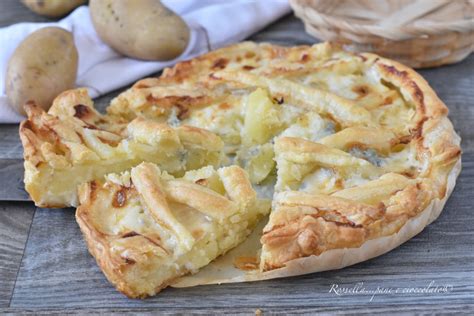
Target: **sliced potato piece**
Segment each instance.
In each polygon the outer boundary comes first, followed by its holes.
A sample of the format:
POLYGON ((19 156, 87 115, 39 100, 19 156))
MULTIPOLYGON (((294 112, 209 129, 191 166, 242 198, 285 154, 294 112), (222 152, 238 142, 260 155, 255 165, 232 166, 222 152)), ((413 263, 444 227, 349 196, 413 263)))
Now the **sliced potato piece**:
POLYGON ((244 122, 244 128, 242 132, 242 141, 244 145, 248 146, 256 144, 263 144, 268 141, 269 141, 280 124, 279 121, 278 113, 267 91, 263 89, 259 88, 249 95, 247 102, 247 107, 244 122))

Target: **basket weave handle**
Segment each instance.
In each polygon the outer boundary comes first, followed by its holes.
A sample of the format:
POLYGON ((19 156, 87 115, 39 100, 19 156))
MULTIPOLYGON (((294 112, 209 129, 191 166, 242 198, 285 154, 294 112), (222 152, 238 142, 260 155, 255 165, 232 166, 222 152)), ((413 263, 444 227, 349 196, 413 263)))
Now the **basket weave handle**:
POLYGON ((449 1, 445 0, 433 0, 429 1, 423 0, 417 0, 412 3, 402 8, 401 10, 393 12, 392 14, 378 24, 383 27, 394 27, 401 26, 418 18, 449 3, 449 1))

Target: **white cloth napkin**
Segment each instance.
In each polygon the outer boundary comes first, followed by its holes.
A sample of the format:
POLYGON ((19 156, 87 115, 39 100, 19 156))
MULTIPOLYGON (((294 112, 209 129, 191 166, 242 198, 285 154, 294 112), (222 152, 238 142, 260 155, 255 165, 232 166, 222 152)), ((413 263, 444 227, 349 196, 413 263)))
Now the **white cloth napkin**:
POLYGON ((206 52, 244 39, 289 12, 290 8, 287 0, 178 0, 162 0, 164 4, 183 18, 191 29, 190 41, 184 53, 174 60, 165 62, 154 62, 131 59, 117 53, 100 40, 93 27, 87 6, 79 7, 68 16, 55 23, 21 23, 0 29, 0 123, 16 123, 25 119, 9 107, 5 93, 5 75, 8 61, 19 43, 32 32, 40 28, 48 26, 58 26, 70 31, 74 34, 74 40, 79 53, 79 62, 76 86, 88 88, 90 96, 94 98, 116 89, 124 86, 182 60, 188 59, 206 52))

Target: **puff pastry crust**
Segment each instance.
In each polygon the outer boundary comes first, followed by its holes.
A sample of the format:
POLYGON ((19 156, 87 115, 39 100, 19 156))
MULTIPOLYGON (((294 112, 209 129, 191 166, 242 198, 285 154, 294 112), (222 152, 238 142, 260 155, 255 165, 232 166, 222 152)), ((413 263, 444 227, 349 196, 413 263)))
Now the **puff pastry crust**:
POLYGON ((217 166, 221 163, 223 143, 220 137, 209 131, 190 126, 171 127, 167 124, 148 120, 138 117, 130 122, 118 117, 102 115, 96 111, 85 89, 78 89, 65 92, 56 98, 48 113, 32 102, 25 106, 29 118, 20 124, 20 136, 24 147, 25 187, 37 206, 46 207, 54 207, 77 206, 77 186, 84 182, 101 178, 108 173, 124 171, 144 161, 156 163, 164 170, 173 174, 183 174, 185 170, 198 168, 209 165, 217 166))
POLYGON ((76 217, 90 251, 109 280, 122 292, 130 297, 143 297, 154 295, 179 276, 196 271, 243 241, 257 223, 270 209, 270 204, 258 199, 244 170, 236 166, 224 167, 216 170, 210 166, 186 173, 184 177, 176 179, 151 163, 143 163, 121 174, 109 174, 105 180, 97 180, 81 185, 79 192, 80 204, 76 212, 76 217))
MULTIPOLYGON (((157 163, 153 185, 135 184, 133 168, 128 192, 139 210, 144 208, 155 234, 163 224, 170 230, 174 225, 153 216, 154 212, 169 211, 161 205, 168 200, 188 205, 216 221, 227 220, 231 210, 251 217, 264 212, 230 206, 237 199, 252 195, 250 182, 260 196, 273 197, 272 211, 261 235, 261 245, 255 251, 254 270, 241 277, 226 278, 207 275, 184 284, 255 280, 299 274, 338 268, 365 260, 388 251, 415 235, 438 216, 454 185, 461 158, 460 140, 447 116, 449 111, 425 80, 413 70, 393 61, 371 54, 348 53, 329 43, 307 46, 287 47, 246 42, 214 51, 165 70, 161 77, 141 80, 113 100, 104 116, 95 111, 84 90, 69 91, 57 98, 48 114, 33 105, 28 106, 29 119, 21 125, 20 133, 25 150, 25 182, 27 190, 38 205, 47 206, 76 205, 77 197, 73 187, 82 182, 96 180, 82 186, 77 217, 89 246, 108 278, 129 296, 151 295, 183 273, 196 270, 243 240, 257 219, 251 220, 244 230, 236 229, 236 242, 188 269, 179 262, 178 268, 148 282, 154 271, 135 267, 167 265, 178 257, 157 254, 162 250, 153 248, 136 251, 133 241, 140 239, 140 244, 150 244, 140 231, 130 234, 115 218, 119 208, 113 206, 114 196, 125 184, 110 179, 123 176, 109 176, 105 182, 102 177, 109 172, 120 172, 145 161, 157 163), (217 172, 227 192, 216 190, 221 197, 204 204, 205 198, 193 196, 203 185, 185 181, 193 174, 208 173, 210 169, 195 170, 207 165, 219 166, 234 165, 234 169, 249 175, 241 189, 228 190, 224 182, 233 180, 217 172), (131 265, 113 249, 130 249, 136 257, 131 265), (88 174, 69 185, 71 174, 88 174), (149 251, 164 260, 150 259, 142 254, 149 251), (155 179, 167 184, 157 191, 155 179), (128 244, 120 248, 111 245, 117 242, 128 244), (185 180, 177 180, 168 175, 183 176, 185 180), (56 183, 65 191, 54 191, 56 183)), ((191 227, 177 223, 175 232, 183 228, 182 250, 188 263, 202 258, 192 250, 191 237, 201 224, 191 227)), ((126 208, 130 218, 143 217, 126 208)), ((227 239, 217 233, 216 244, 227 239)), ((158 245, 174 239, 164 236, 158 245)), ((213 176, 202 183, 214 183, 213 176)))

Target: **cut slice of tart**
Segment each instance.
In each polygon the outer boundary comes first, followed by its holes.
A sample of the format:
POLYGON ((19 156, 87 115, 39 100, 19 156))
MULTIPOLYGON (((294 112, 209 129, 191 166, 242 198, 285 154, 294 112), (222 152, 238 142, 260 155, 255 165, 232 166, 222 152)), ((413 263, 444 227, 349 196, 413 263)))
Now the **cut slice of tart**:
POLYGON ((144 297, 155 294, 178 277, 188 273, 194 273, 213 260, 239 244, 249 235, 257 223, 269 210, 269 201, 258 200, 244 170, 236 166, 225 167, 217 170, 210 166, 197 170, 187 172, 182 178, 177 179, 150 163, 143 163, 127 172, 107 175, 105 181, 96 180, 80 186, 80 204, 76 212, 76 218, 84 235, 90 251, 109 280, 122 292, 130 297, 144 297))
POLYGON ((137 118, 130 122, 116 117, 102 115, 96 111, 85 89, 78 89, 65 92, 57 97, 48 114, 32 103, 25 106, 29 118, 20 125, 20 136, 24 147, 25 187, 37 206, 50 207, 77 206, 77 185, 90 180, 101 178, 107 173, 124 171, 144 161, 148 161, 158 164, 164 171, 181 176, 185 170, 198 168, 209 165, 216 166, 221 163, 223 143, 219 137, 211 132, 198 128, 184 125, 174 128, 165 123, 150 121, 143 118, 137 118))

